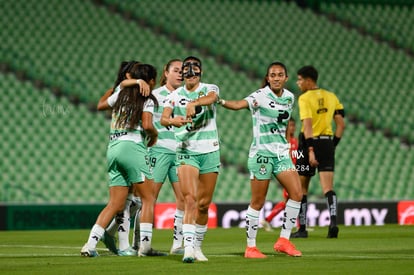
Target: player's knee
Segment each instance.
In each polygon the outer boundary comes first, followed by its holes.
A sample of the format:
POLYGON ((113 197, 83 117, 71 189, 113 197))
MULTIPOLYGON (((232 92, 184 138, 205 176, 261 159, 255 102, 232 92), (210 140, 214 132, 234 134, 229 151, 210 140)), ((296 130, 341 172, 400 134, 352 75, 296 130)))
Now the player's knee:
POLYGON ((198 204, 198 209, 199 213, 204 214, 208 213, 209 205, 210 207, 210 202, 209 200, 205 200, 201 199, 198 204))
POLYGON ((250 205, 253 209, 258 210, 262 209, 264 205, 265 199, 253 199, 255 200, 251 200, 250 205))

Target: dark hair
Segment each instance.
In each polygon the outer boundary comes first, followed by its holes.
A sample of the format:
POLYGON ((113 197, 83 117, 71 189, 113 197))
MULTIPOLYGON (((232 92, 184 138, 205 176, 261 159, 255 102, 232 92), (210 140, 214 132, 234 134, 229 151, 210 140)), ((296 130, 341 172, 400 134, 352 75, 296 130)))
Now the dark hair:
POLYGON ((303 77, 304 78, 309 78, 313 80, 315 82, 317 82, 318 78, 318 73, 317 69, 313 66, 311 65, 306 65, 308 66, 304 66, 297 71, 297 75, 299 75, 303 77))
POLYGON ((186 57, 183 61, 183 64, 189 60, 193 60, 197 61, 200 65, 200 71, 202 68, 202 63, 200 59, 194 56, 190 56, 186 57))
MULTIPOLYGON (((148 99, 152 99, 156 108, 158 108, 158 102, 155 96, 151 92, 148 97, 144 97, 140 92, 139 84, 136 84, 132 86, 125 87, 121 90, 117 100, 113 108, 114 113, 118 115, 116 123, 116 127, 120 128, 124 128, 135 129, 141 119, 144 106, 144 104, 148 99)), ((133 78, 137 79, 141 79, 147 82, 156 81, 157 72, 155 67, 149 64, 135 64, 131 69, 130 73, 133 78)))
POLYGON ((135 64, 139 64, 141 62, 132 60, 133 61, 122 61, 118 70, 117 77, 114 84, 113 91, 115 91, 115 89, 122 81, 126 79, 126 74, 130 72, 132 68, 135 64))
POLYGON ((270 68, 274 66, 280 66, 284 69, 286 77, 287 75, 288 77, 288 73, 286 65, 281 62, 277 61, 275 61, 268 65, 266 72, 266 74, 262 81, 261 89, 262 88, 263 88, 270 84, 268 83, 267 78, 268 77, 270 68))
POLYGON ((172 59, 166 63, 163 68, 162 74, 161 74, 159 82, 160 86, 162 86, 166 84, 167 80, 165 74, 165 72, 169 71, 170 67, 171 67, 172 63, 177 62, 181 62, 181 60, 179 59, 172 59))

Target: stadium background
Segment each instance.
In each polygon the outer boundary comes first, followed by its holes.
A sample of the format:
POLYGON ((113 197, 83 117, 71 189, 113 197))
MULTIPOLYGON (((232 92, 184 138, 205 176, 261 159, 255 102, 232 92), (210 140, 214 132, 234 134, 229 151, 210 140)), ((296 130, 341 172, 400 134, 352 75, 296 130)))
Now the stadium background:
MULTIPOLYGON (((399 0, 329 1, 178 0, 174 1, 152 0, 61 0, 1 0, 0 19, 1 54, 0 79, 1 91, 0 110, 2 130, 0 203, 4 206, 87 205, 100 206, 106 202, 108 194, 105 156, 109 126, 108 114, 96 112, 96 104, 102 94, 113 85, 118 66, 122 60, 138 60, 155 65, 161 74, 163 64, 170 59, 195 55, 203 59, 203 81, 217 84, 221 90, 221 96, 227 99, 240 99, 259 87, 267 65, 278 59, 287 65, 290 77, 288 88, 298 96, 295 71, 302 65, 313 64, 320 70, 320 86, 336 92, 346 108, 347 130, 338 148, 335 181, 336 191, 341 202, 395 202, 414 199, 414 153, 413 78, 414 60, 414 2, 407 0, 399 0)), ((218 124, 221 141, 222 168, 214 198, 215 203, 245 203, 249 201, 249 183, 246 167, 248 149, 251 141, 250 112, 233 112, 218 108, 218 124)), ((311 185, 309 201, 323 201, 316 176, 311 185)), ((160 193, 159 202, 173 202, 171 188, 167 183, 160 193)), ((273 183, 267 200, 276 201, 282 198, 280 189, 273 183)), ((298 119, 297 105, 293 116, 298 119)))

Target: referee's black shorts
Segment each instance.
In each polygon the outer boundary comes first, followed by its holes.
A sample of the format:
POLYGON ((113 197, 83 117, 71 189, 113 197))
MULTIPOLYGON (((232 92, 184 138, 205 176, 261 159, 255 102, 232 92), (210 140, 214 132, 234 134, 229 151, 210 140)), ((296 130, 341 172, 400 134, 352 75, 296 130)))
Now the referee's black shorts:
POLYGON ((318 167, 311 167, 309 164, 308 151, 303 133, 299 134, 298 157, 296 163, 296 168, 299 174, 300 175, 307 176, 311 177, 315 175, 316 168, 318 169, 318 172, 325 171, 334 171, 335 161, 335 148, 333 142, 332 136, 320 136, 314 137, 313 143, 314 151, 316 159, 319 163, 318 167))

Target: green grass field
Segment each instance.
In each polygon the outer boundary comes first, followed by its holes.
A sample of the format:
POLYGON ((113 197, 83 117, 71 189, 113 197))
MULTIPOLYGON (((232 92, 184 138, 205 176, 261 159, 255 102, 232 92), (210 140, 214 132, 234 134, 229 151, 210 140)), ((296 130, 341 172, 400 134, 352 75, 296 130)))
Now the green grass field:
MULTIPOLYGON (((259 231, 257 245, 269 257, 265 259, 243 259, 245 244, 245 232, 243 228, 219 229, 209 229, 202 249, 210 261, 187 264, 181 263, 181 256, 153 257, 122 257, 116 256, 107 251, 102 242, 97 246, 101 256, 96 258, 83 258, 79 253, 88 236, 89 230, 33 231, 0 231, 0 274, 414 274, 414 226, 385 225, 385 226, 353 227, 340 226, 339 239, 326 239, 327 228, 317 227, 310 231, 309 239, 292 239, 295 244, 303 253, 303 257, 295 258, 273 252, 272 247, 279 233, 279 228, 272 232, 259 231)), ((172 230, 154 230, 153 247, 168 252, 171 244, 172 230)))

